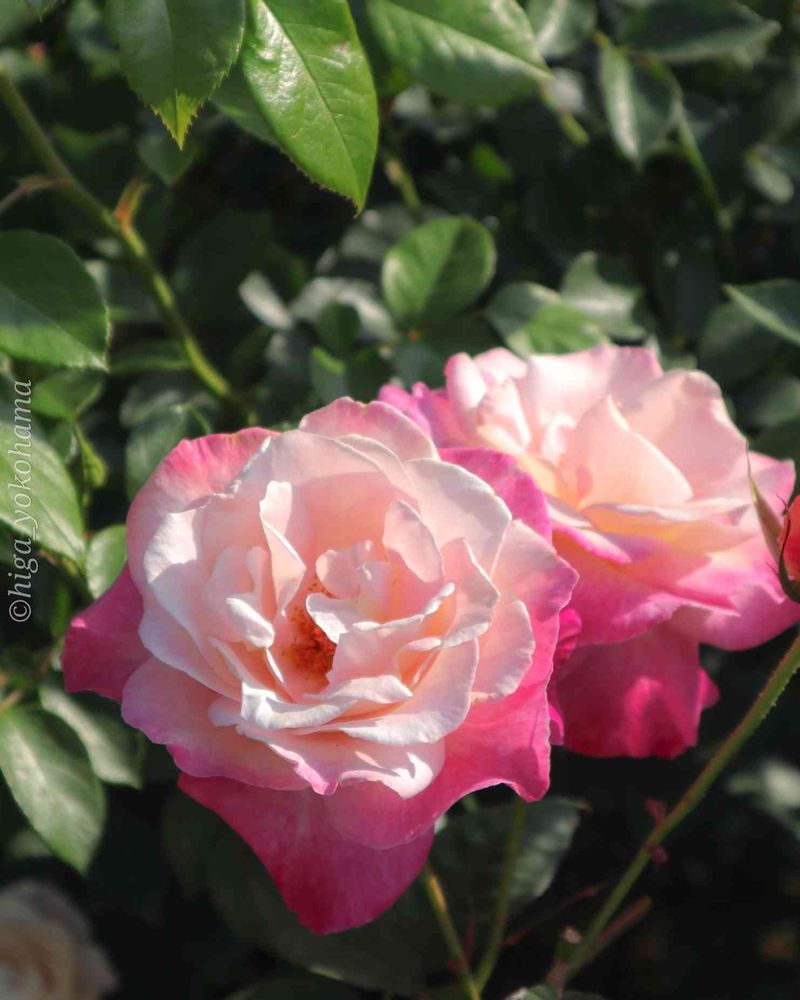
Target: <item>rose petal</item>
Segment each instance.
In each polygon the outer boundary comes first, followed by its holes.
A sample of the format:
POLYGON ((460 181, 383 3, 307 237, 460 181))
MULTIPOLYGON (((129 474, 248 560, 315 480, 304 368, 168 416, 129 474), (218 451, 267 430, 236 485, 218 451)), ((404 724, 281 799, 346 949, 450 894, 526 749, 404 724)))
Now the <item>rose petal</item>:
POLYGON ((61 659, 67 691, 90 691, 120 701, 125 683, 132 673, 148 659, 148 652, 139 639, 138 628, 142 612, 142 600, 126 564, 113 585, 100 598, 74 618, 67 633, 61 659))
POLYGON ((564 663, 557 668, 552 684, 554 700, 564 721, 564 743, 570 749, 593 756, 674 757, 695 744, 701 711, 716 701, 717 688, 700 666, 697 643, 685 637, 668 623, 651 629, 637 638, 616 645, 582 646, 564 663))
POLYGON ((312 792, 281 792, 258 790, 226 779, 204 779, 182 776, 180 785, 184 792, 219 815, 248 842, 272 876, 287 905, 304 925, 316 933, 331 933, 366 924, 388 908, 411 884, 421 869, 429 852, 433 836, 432 829, 425 831, 412 843, 390 850, 373 850, 343 838, 328 818, 326 801, 312 792))

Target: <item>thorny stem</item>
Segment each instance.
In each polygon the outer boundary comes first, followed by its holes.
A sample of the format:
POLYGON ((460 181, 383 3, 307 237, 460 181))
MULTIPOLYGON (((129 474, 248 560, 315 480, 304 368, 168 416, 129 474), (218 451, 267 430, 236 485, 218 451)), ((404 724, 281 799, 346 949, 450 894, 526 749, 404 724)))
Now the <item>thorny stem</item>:
POLYGON ((559 989, 568 983, 593 956, 598 941, 625 898, 662 843, 699 804, 715 781, 756 731, 776 703, 800 665, 800 636, 794 641, 775 669, 756 700, 676 804, 660 821, 644 842, 611 892, 574 951, 566 963, 556 965, 548 978, 549 983, 559 989))
POLYGON ((166 330, 180 345, 191 369, 206 388, 216 397, 229 403, 235 403, 233 391, 228 382, 205 355, 180 310, 171 287, 156 265, 144 241, 130 219, 120 219, 100 202, 77 180, 50 141, 22 95, 0 61, 0 97, 58 191, 83 213, 97 228, 107 231, 119 241, 133 269, 137 271, 155 301, 166 330))

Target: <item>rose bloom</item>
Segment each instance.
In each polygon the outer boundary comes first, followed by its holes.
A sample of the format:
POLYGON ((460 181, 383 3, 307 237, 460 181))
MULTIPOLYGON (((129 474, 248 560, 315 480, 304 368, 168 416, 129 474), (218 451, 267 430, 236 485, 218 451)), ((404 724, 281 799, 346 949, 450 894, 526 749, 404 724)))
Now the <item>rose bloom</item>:
POLYGON ((182 790, 220 815, 251 845, 302 922, 316 932, 336 931, 366 922, 385 910, 415 878, 429 853, 435 821, 459 796, 503 781, 528 801, 542 796, 548 786, 549 724, 546 694, 562 609, 569 601, 576 575, 553 551, 545 502, 534 484, 506 456, 465 452, 462 467, 443 461, 420 428, 389 406, 341 400, 305 418, 298 430, 277 434, 259 428, 183 442, 164 460, 133 503, 127 523, 128 565, 111 590, 75 620, 68 635, 63 660, 67 686, 121 699, 123 718, 169 749, 182 773, 182 790))
POLYGON ((0 996, 5 1000, 99 1000, 117 987, 116 977, 104 953, 93 943, 87 920, 58 889, 45 883, 22 881, 0 890, 0 996))
MULTIPOLYGON (((795 590, 800 581, 800 497, 796 497, 786 512, 778 542, 781 563, 786 574, 787 582, 795 590)), ((797 595, 793 599, 798 600, 797 595)))
MULTIPOLYGON (((502 348, 471 358, 461 353, 449 359, 445 389, 433 391, 420 384, 409 394, 387 385, 380 396, 415 419, 442 449, 465 445, 496 449, 507 454, 532 475, 547 497, 557 551, 580 573, 571 610, 581 621, 574 652, 557 666, 550 692, 556 722, 568 747, 591 755, 674 756, 696 741, 700 713, 716 699, 716 687, 699 665, 700 642, 731 650, 759 645, 799 619, 800 612, 782 593, 775 566, 762 537, 752 498, 745 440, 730 420, 717 385, 701 371, 663 371, 650 349, 601 346, 581 352, 521 358, 502 348)), ((792 492, 793 465, 751 453, 750 460, 756 485, 777 510, 792 492)))

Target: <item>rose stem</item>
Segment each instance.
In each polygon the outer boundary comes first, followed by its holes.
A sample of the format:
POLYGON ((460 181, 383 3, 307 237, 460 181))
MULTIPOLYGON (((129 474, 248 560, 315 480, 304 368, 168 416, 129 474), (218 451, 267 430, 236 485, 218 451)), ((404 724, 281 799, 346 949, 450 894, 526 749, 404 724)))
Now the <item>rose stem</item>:
POLYGON ((138 273, 156 304, 166 329, 180 346, 191 369, 204 386, 217 398, 235 404, 235 398, 231 386, 205 355, 179 308, 173 292, 165 277, 157 268, 147 246, 130 218, 120 219, 92 195, 75 177, 52 145, 28 104, 0 61, 0 97, 36 156, 59 191, 75 205, 97 228, 106 230, 120 242, 131 265, 138 273))
POLYGON ((756 700, 676 804, 663 818, 645 840, 583 936, 580 943, 566 962, 555 966, 548 977, 548 982, 559 990, 564 987, 591 958, 596 942, 653 856, 654 852, 703 799, 711 786, 754 733, 775 704, 800 665, 800 636, 794 641, 778 664, 756 700))
POLYGON ((479 990, 483 990, 491 977, 503 946, 508 916, 513 877, 522 843, 525 823, 525 802, 521 797, 515 796, 507 838, 504 862, 496 900, 492 923, 486 950, 475 974, 479 990))
POLYGON ((461 986, 466 996, 473 1000, 481 1000, 480 991, 472 975, 457 931, 450 916, 444 892, 440 882, 428 861, 421 872, 422 884, 425 890, 456 969, 461 986))

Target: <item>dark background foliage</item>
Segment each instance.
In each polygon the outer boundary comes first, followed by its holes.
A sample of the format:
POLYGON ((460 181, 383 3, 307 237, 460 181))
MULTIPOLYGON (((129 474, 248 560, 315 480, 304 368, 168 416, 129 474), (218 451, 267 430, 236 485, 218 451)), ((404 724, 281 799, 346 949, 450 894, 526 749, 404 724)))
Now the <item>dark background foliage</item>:
MULTIPOLYGON (((87 571, 76 570, 63 547, 39 561, 30 623, 0 622, 0 703, 10 713, 43 705, 33 738, 79 762, 82 807, 93 819, 97 851, 27 817, 0 781, 0 882, 26 875, 55 879, 85 906, 121 977, 121 997, 346 998, 396 995, 455 996, 435 926, 417 887, 368 929, 317 940, 299 928, 248 851, 211 816, 177 795, 168 755, 139 741, 100 698, 67 699, 60 691, 58 652, 70 616, 114 578, 128 502, 161 457, 181 438, 238 427, 246 417, 279 428, 343 393, 368 401, 385 381, 440 383, 448 355, 506 344, 519 352, 572 350, 605 340, 659 347, 666 365, 704 368, 721 383, 732 412, 759 450, 796 458, 800 427, 800 300, 797 270, 800 212, 800 17, 793 2, 706 0, 531 0, 526 9, 552 73, 540 79, 501 67, 496 82, 432 64, 399 65, 367 0, 351 3, 381 96, 377 163, 363 214, 298 171, 234 73, 195 118, 182 151, 127 84, 99 2, 65 0, 38 22, 24 0, 0 2, 0 58, 73 173, 108 207, 132 213, 203 348, 233 386, 235 401, 218 398, 197 380, 113 239, 92 227, 56 186, 40 183, 43 171, 3 107, 0 116, 0 292, 20 243, 2 241, 24 229, 53 235, 77 251, 101 290, 113 323, 108 360, 88 366, 35 355, 15 341, 6 300, 0 300, 0 432, 12 417, 13 378, 33 380, 36 435, 53 449, 78 491, 77 531, 90 533, 87 571), (399 288, 387 275, 387 253, 406 278, 399 288), (419 224, 450 219, 403 241, 419 224), (428 289, 432 261, 441 267, 438 284, 428 289)), ((614 1000, 671 997, 711 1000, 789 1000, 800 994, 800 753, 797 737, 800 691, 794 687, 729 773, 668 845, 668 858, 638 885, 653 908, 579 976, 576 986, 614 1000)), ((653 822, 647 800, 673 801, 752 700, 784 644, 781 639, 749 654, 706 655, 723 697, 706 715, 699 747, 676 761, 594 761, 555 751, 552 798, 529 811, 510 942, 485 995, 500 998, 539 981, 550 967, 564 926, 581 926, 653 822)), ((466 940, 480 948, 498 872, 509 796, 493 789, 454 809, 434 853, 466 940)), ((319 153, 287 149, 320 182, 319 153)), ((11 566, 9 517, 0 520, 0 561, 11 566)), ((64 486, 49 482, 45 503, 62 503, 64 486)))

